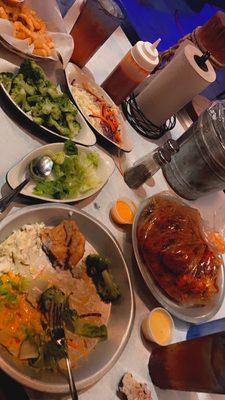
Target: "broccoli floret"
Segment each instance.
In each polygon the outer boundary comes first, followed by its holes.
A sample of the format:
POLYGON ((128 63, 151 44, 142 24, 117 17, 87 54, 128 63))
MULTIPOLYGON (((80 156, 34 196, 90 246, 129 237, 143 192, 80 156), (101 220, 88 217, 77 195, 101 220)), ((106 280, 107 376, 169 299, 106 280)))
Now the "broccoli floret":
POLYGON ((44 312, 44 313, 49 311, 52 303, 53 302, 56 304, 61 304, 65 302, 66 298, 65 294, 58 288, 56 286, 52 286, 42 293, 42 294, 39 301, 39 306, 41 311, 44 312))
POLYGON ((44 119, 40 117, 34 117, 32 118, 35 123, 39 125, 43 125, 44 121, 44 119))
POLYGON ((76 326, 75 332, 77 335, 92 338, 97 338, 106 339, 107 337, 107 327, 104 325, 99 326, 87 323, 85 323, 81 325, 76 326))
POLYGON ((52 116, 50 116, 46 123, 49 127, 53 127, 59 133, 67 137, 71 137, 72 136, 71 132, 69 128, 64 126, 62 122, 63 121, 59 121, 59 122, 53 119, 52 116))
POLYGON ((35 88, 27 83, 25 82, 23 74, 19 73, 13 79, 12 84, 12 88, 19 87, 25 88, 24 89, 27 95, 33 95, 35 92, 35 88))
POLYGON ((10 94, 12 98, 15 102, 17 105, 22 106, 26 101, 26 93, 25 89, 21 86, 17 86, 13 87, 10 93, 10 94))
POLYGON ((0 83, 2 83, 7 91, 10 92, 12 82, 13 78, 13 73, 7 72, 4 72, 0 73, 0 83))
POLYGON ((61 115, 61 113, 60 109, 57 104, 53 103, 50 99, 47 98, 40 102, 37 102, 32 108, 32 116, 35 117, 40 117, 49 116, 56 121, 60 119, 61 115))
POLYGON ((43 98, 41 97, 43 96, 35 94, 31 96, 29 96, 28 95, 27 100, 29 104, 34 105, 39 102, 41 102, 43 98))
POLYGON ((57 99, 57 100, 64 96, 62 92, 60 92, 58 88, 50 81, 44 78, 36 83, 36 87, 37 89, 41 94, 46 96, 47 95, 54 100, 57 99))
POLYGON ((32 117, 39 117, 43 118, 43 113, 42 108, 43 102, 40 102, 36 103, 33 107, 32 105, 32 109, 31 111, 32 117))
POLYGON ((46 95, 48 90, 52 85, 51 81, 50 81, 46 79, 45 80, 41 80, 36 83, 37 90, 42 94, 40 95, 46 95))
POLYGON ((51 85, 47 90, 48 95, 53 99, 53 100, 58 99, 63 95, 55 85, 51 84, 51 85))
POLYGON ((120 292, 118 286, 114 281, 113 277, 109 269, 110 263, 108 259, 100 257, 96 254, 91 254, 87 256, 86 261, 87 275, 92 278, 94 284, 99 295, 103 301, 107 303, 117 300, 120 296, 120 292))
POLYGON ((75 143, 71 140, 67 140, 64 144, 64 150, 66 154, 67 155, 71 156, 72 155, 77 155, 78 153, 78 149, 75 143))
POLYGON ((59 106, 55 103, 51 101, 51 100, 47 98, 42 103, 42 110, 43 114, 47 115, 51 115, 54 120, 59 120, 61 116, 61 112, 59 106))
POLYGON ((23 111, 28 112, 31 110, 31 107, 27 101, 28 100, 24 101, 21 107, 23 110, 23 111))
POLYGON ((67 113, 65 114, 67 123, 72 135, 70 136, 73 136, 77 134, 80 130, 81 129, 81 125, 76 120, 74 115, 70 113, 67 113))
POLYGON ((72 113, 75 117, 77 114, 77 109, 73 103, 70 100, 67 95, 63 94, 57 101, 60 107, 61 111, 67 113, 72 113))
POLYGON ((34 61, 26 59, 27 60, 24 60, 20 67, 19 73, 22 73, 24 77, 25 80, 29 79, 29 82, 37 82, 40 80, 45 80, 45 74, 42 68, 34 61))

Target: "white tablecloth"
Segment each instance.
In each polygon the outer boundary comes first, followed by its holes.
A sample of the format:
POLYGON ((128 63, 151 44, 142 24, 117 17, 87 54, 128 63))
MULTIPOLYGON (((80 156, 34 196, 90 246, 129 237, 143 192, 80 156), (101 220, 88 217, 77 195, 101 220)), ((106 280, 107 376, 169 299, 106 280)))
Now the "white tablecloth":
MULTIPOLYGON (((124 351, 115 366, 95 385, 80 396, 80 400, 116 400, 116 390, 119 381, 124 372, 129 371, 142 381, 146 381, 152 390, 154 400, 157 398, 151 383, 147 368, 150 351, 143 343, 140 334, 140 325, 143 318, 157 303, 151 295, 141 277, 133 258, 131 240, 131 230, 121 228, 112 223, 109 217, 109 211, 114 201, 120 197, 127 197, 134 201, 137 205, 145 198, 168 188, 161 172, 157 173, 148 185, 135 192, 129 189, 124 182, 118 170, 116 170, 100 193, 79 203, 77 207, 81 208, 94 216, 107 226, 118 241, 124 253, 130 271, 135 293, 136 308, 134 325, 130 339, 124 351)), ((4 112, 0 109, 0 183, 3 195, 8 189, 5 176, 8 170, 30 151, 44 143, 45 141, 23 130, 8 117, 4 112)), ((225 216, 225 193, 221 192, 191 203, 202 211, 202 215, 212 223, 217 215, 225 216)), ((169 134, 157 142, 153 142, 137 134, 127 122, 127 129, 134 144, 134 150, 124 157, 127 165, 131 164, 136 159, 150 151, 167 138, 169 134)), ((174 392, 156 389, 159 400, 220 400, 222 396, 202 394, 174 392)), ((89 67, 100 82, 102 76, 107 73, 111 61, 103 54, 105 50, 103 48, 95 59, 100 57, 101 61, 95 64, 94 59, 89 63, 89 67)), ((114 47, 110 47, 111 56, 116 52, 118 59, 128 46, 125 39, 116 44, 116 38, 122 34, 117 32, 111 40, 111 46, 114 42, 114 47), (120 43, 126 43, 123 50, 120 43)), ((188 324, 184 322, 175 319, 175 330, 174 341, 184 340, 188 324)), ((61 397, 33 393, 29 392, 31 400, 57 400, 61 397)), ((21 197, 1 218, 11 211, 12 207, 23 207, 27 204, 32 204, 32 201, 21 197)), ((171 135, 176 138, 182 134, 183 130, 178 121, 171 135)), ((215 318, 225 316, 225 303, 223 305, 215 318)), ((3 51, 0 47, 0 55, 3 56, 3 51)))

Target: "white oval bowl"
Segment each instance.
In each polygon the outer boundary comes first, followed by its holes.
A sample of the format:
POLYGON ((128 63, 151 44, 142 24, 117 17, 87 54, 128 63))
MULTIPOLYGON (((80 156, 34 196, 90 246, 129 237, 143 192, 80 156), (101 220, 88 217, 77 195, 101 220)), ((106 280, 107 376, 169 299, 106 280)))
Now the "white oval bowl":
MULTIPOLYGON (((100 184, 95 188, 75 198, 55 199, 47 197, 41 196, 36 195, 32 193, 35 186, 35 182, 31 181, 27 184, 21 192, 23 195, 41 200, 53 202, 58 203, 70 203, 80 201, 85 199, 93 195, 99 191, 106 183, 113 172, 115 167, 114 160, 106 154, 101 150, 94 147, 89 148, 77 145, 78 149, 81 149, 88 153, 90 153, 94 151, 98 153, 99 157, 99 165, 97 169, 97 172, 101 180, 100 184)), ((55 143, 51 144, 45 145, 34 150, 27 155, 12 168, 11 168, 7 174, 7 181, 13 190, 16 187, 25 179, 27 167, 32 160, 40 156, 46 155, 50 152, 61 152, 64 148, 64 143, 55 143)))

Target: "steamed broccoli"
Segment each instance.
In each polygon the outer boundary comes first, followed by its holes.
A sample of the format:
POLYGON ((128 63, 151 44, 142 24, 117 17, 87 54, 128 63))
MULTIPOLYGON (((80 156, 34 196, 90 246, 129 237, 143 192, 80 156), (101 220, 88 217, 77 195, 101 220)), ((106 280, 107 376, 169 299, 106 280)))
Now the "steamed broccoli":
POLYGON ((52 302, 54 302, 54 304, 61 304, 65 302, 66 298, 65 294, 58 288, 56 286, 52 286, 43 292, 40 298, 39 303, 40 310, 43 312, 48 312, 50 309, 52 302))
POLYGON ((48 94, 53 100, 58 99, 62 96, 62 92, 60 91, 59 90, 55 85, 50 85, 52 86, 48 88, 47 92, 48 94))
POLYGON ((63 94, 58 100, 57 102, 62 112, 69 113, 73 113, 75 117, 76 114, 77 116, 77 109, 74 105, 70 100, 67 95, 63 94))
POLYGON ((112 274, 109 270, 110 262, 107 258, 103 258, 96 254, 91 254, 87 256, 86 261, 87 275, 92 278, 94 284, 99 295, 103 301, 107 303, 113 301, 117 300, 120 296, 120 292, 118 287, 116 283, 114 282, 112 274))
POLYGON ((20 67, 19 73, 22 73, 24 77, 25 80, 29 80, 29 83, 34 82, 34 83, 37 82, 42 79, 43 80, 45 80, 45 74, 42 68, 34 61, 32 61, 27 59, 23 61, 20 67))
POLYGON ((11 91, 10 95, 17 105, 19 105, 23 110, 23 106, 27 103, 26 98, 26 93, 25 89, 21 86, 15 86, 11 91))
POLYGON ((58 87, 46 78, 43 69, 33 61, 29 60, 24 60, 17 74, 5 73, 0 73, 0 83, 2 82, 15 102, 26 112, 30 112, 34 122, 51 129, 51 130, 69 138, 74 136, 79 132, 81 128, 80 124, 76 120, 77 110, 74 104, 70 100, 68 96, 60 91, 58 87))
POLYGON ((69 128, 64 125, 64 121, 59 121, 61 122, 56 121, 51 115, 47 121, 46 120, 46 125, 50 127, 54 127, 58 133, 59 133, 70 138, 71 137, 73 137, 73 135, 69 128))
MULTIPOLYGON (((51 99, 47 98, 44 99, 36 103, 32 108, 32 116, 37 117, 41 116, 43 117, 51 115, 51 117, 55 120, 59 120, 61 116, 61 112, 60 109, 57 104, 51 101, 51 99)), ((29 96, 28 100, 30 98, 29 96)))
POLYGON ((78 121, 77 122, 74 115, 70 113, 66 113, 65 115, 68 126, 72 134, 73 137, 75 135, 80 131, 81 127, 81 126, 78 121))
POLYGON ((28 96, 27 99, 27 100, 29 104, 34 105, 37 103, 41 102, 42 100, 42 96, 37 94, 33 94, 35 95, 28 96))
POLYGON ((19 73, 14 77, 12 81, 10 94, 13 99, 18 105, 22 107, 23 110, 27 112, 30 111, 30 106, 28 102, 27 101, 27 95, 33 95, 35 91, 35 90, 32 86, 27 84, 24 80, 24 79, 23 75, 19 73))
POLYGON ((1 82, 4 86, 7 92, 10 92, 12 82, 13 78, 13 73, 7 72, 3 72, 1 73, 0 74, 0 84, 1 82))
POLYGON ((26 99, 26 93, 23 87, 17 86, 15 86, 11 91, 11 96, 15 102, 19 105, 21 105, 26 99))
POLYGON ((78 153, 78 149, 75 143, 71 140, 67 140, 64 144, 64 148, 65 154, 70 156, 73 155, 77 155, 78 153))
POLYGON ((47 94, 48 89, 50 88, 52 84, 51 81, 50 81, 46 79, 42 80, 39 80, 36 84, 37 91, 43 96, 46 96, 47 94))
POLYGON ((36 116, 38 117, 33 117, 33 121, 37 124, 39 125, 43 125, 44 121, 44 119, 40 117, 36 116))

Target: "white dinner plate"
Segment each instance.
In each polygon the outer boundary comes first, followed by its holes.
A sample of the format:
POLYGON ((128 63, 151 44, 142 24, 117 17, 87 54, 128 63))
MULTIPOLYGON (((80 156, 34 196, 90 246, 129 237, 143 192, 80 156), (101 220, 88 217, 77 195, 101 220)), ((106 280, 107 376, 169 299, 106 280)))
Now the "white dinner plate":
POLYGON ((68 87, 69 87, 71 94, 75 101, 77 106, 93 129, 102 136, 108 141, 117 147, 126 152, 130 152, 133 148, 133 144, 129 138, 122 115, 119 109, 118 109, 118 113, 119 125, 121 137, 121 143, 117 143, 113 141, 106 136, 93 125, 91 119, 84 110, 79 102, 79 100, 74 94, 72 88, 72 82, 74 81, 79 84, 86 83, 90 83, 100 97, 103 97, 110 106, 118 108, 105 91, 92 79, 86 74, 78 67, 72 63, 68 63, 68 64, 65 70, 68 87))
MULTIPOLYGON (((36 124, 28 113, 25 113, 14 101, 6 90, 2 84, 0 84, 0 93, 11 105, 17 109, 17 110, 23 117, 26 121, 28 119, 30 123, 34 124, 35 128, 44 134, 52 135, 54 137, 67 140, 67 137, 59 134, 48 128, 41 125, 36 124)), ((77 117, 77 121, 81 124, 81 129, 79 133, 71 139, 76 143, 81 144, 87 146, 91 146, 96 143, 96 139, 95 135, 89 127, 85 119, 82 115, 78 109, 77 117)), ((14 73, 18 71, 19 66, 9 62, 3 59, 0 59, 0 72, 10 72, 14 73)))
MULTIPOLYGON (((42 200, 60 203, 70 203, 80 201, 93 195, 99 191, 106 183, 113 172, 115 167, 114 160, 106 154, 101 150, 94 147, 88 148, 78 145, 77 144, 78 149, 82 149, 88 153, 90 153, 94 151, 98 153, 99 157, 99 164, 97 169, 97 173, 101 181, 97 187, 89 191, 84 194, 74 198, 64 199, 59 200, 41 196, 36 195, 32 193, 35 186, 35 184, 33 181, 29 182, 21 192, 24 196, 32 197, 37 199, 42 200)), ((63 151, 64 143, 53 143, 40 147, 36 149, 31 152, 20 161, 12 168, 8 171, 7 178, 8 183, 13 189, 16 187, 25 179, 27 167, 31 161, 37 157, 48 154, 50 152, 54 152, 52 153, 63 151)))
POLYGON ((221 306, 223 302, 225 293, 224 280, 224 263, 221 265, 218 276, 218 281, 217 281, 219 289, 218 293, 212 297, 206 305, 202 306, 188 306, 180 305, 168 297, 164 291, 156 284, 148 269, 143 261, 139 251, 138 245, 137 234, 137 229, 139 220, 143 212, 149 203, 149 198, 148 200, 143 201, 136 214, 132 229, 132 239, 135 256, 139 269, 146 284, 153 295, 161 305, 167 309, 171 314, 180 319, 188 322, 197 324, 203 322, 207 321, 213 317, 217 313, 221 306))
MULTIPOLYGON (((131 332, 134 313, 134 301, 132 287, 127 266, 122 253, 116 241, 108 229, 100 222, 85 212, 68 205, 50 204, 45 204, 36 206, 29 206, 13 213, 0 222, 0 242, 4 241, 13 231, 22 227, 23 225, 43 222, 46 226, 55 226, 63 220, 70 219, 74 220, 85 237, 88 247, 94 248, 101 256, 109 258, 112 262, 112 270, 114 277, 118 284, 121 292, 121 297, 116 303, 111 305, 111 311, 109 320, 107 324, 108 334, 107 340, 99 342, 87 357, 84 357, 78 361, 78 367, 73 369, 73 373, 77 389, 82 390, 86 389, 92 385, 111 369, 118 359, 122 352, 127 342, 131 332)), ((54 372, 46 370, 40 371, 30 367, 10 355, 7 350, 0 346, 0 362, 1 368, 12 377, 22 384, 35 390, 52 393, 65 393, 69 392, 68 378, 58 371, 54 372)))

